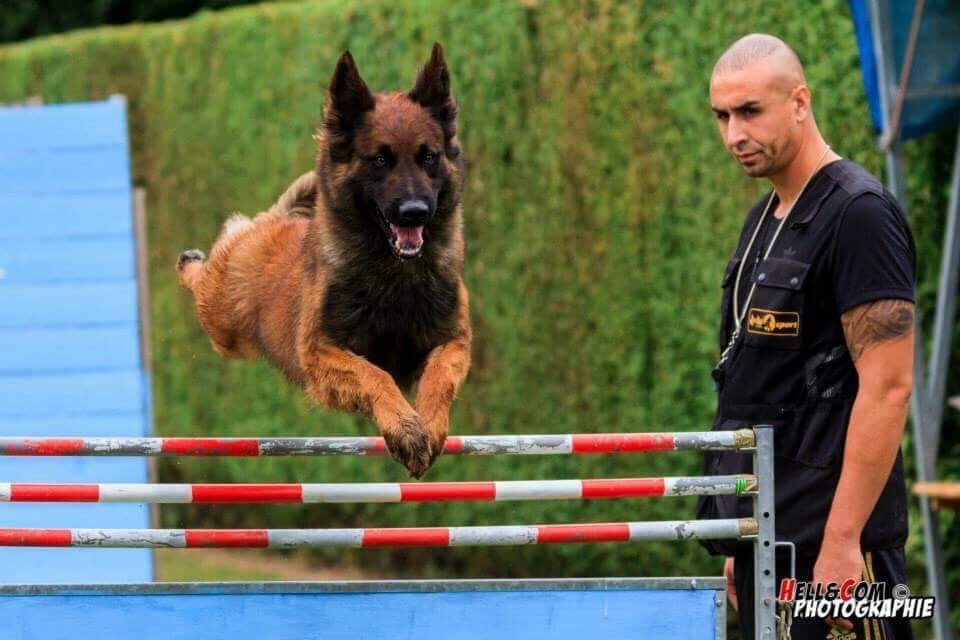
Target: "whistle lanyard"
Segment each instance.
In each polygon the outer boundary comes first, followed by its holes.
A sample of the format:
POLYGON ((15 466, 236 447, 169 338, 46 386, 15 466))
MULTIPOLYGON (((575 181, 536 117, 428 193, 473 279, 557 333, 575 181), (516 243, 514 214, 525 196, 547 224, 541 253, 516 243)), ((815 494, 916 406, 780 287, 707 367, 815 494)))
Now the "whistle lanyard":
MULTIPOLYGON (((729 356, 741 332, 742 324, 756 289, 755 277, 741 310, 739 304, 739 290, 744 267, 748 260, 754 244, 768 214, 776 192, 773 191, 767 201, 762 213, 743 254, 737 272, 734 283, 733 300, 733 308, 734 330, 727 345, 722 352, 716 369, 722 368, 729 356)), ((803 194, 814 176, 819 171, 821 163, 831 148, 827 145, 810 175, 780 221, 763 255, 762 260, 767 260, 792 210, 803 194)), ((758 258, 761 253, 758 249, 758 258)))

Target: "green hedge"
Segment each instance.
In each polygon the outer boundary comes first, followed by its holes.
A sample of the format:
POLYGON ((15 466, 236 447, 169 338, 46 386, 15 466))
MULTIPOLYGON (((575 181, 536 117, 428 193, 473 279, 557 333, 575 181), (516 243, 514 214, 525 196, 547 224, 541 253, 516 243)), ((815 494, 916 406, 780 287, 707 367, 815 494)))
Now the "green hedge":
MULTIPOLYGON (((766 185, 745 178, 721 146, 708 105, 707 82, 712 62, 728 43, 748 31, 773 31, 795 45, 805 61, 819 123, 836 150, 878 172, 883 170, 869 122, 848 6, 839 0, 799 4, 419 1, 268 5, 203 15, 180 23, 88 31, 0 49, 0 101, 38 93, 51 102, 99 98, 120 91, 130 98, 135 178, 148 189, 156 431, 165 435, 304 435, 372 433, 372 424, 318 410, 267 365, 216 358, 198 327, 189 296, 178 290, 172 263, 180 250, 208 246, 228 213, 264 210, 293 178, 312 164, 312 134, 336 56, 350 48, 373 88, 406 88, 435 38, 444 42, 453 74, 468 169, 465 212, 475 339, 473 372, 454 408, 455 433, 486 433, 706 429, 715 403, 709 372, 714 358, 720 270, 732 248, 745 209, 766 185)), ((165 524, 308 526, 465 524, 680 518, 692 514, 692 501, 664 501, 420 506, 400 505, 164 509, 165 524)), ((693 543, 645 546, 376 553, 350 559, 416 574, 511 575, 673 574, 715 572, 719 566, 693 543)), ((400 480, 401 469, 386 459, 269 459, 265 460, 185 460, 161 465, 164 481, 343 481, 400 480)), ((485 459, 441 459, 429 479, 584 477, 697 473, 697 457, 673 454, 658 457, 485 459)), ((943 221, 945 156, 953 148, 950 134, 912 145, 915 226, 920 243, 923 303, 931 305, 943 221)), ((918 518, 910 550, 914 569, 920 566, 918 518)), ((945 448, 955 455, 960 447, 947 426, 945 448)), ((957 462, 944 462, 943 473, 958 472, 957 462)), ((955 536, 950 553, 960 558, 955 536)))

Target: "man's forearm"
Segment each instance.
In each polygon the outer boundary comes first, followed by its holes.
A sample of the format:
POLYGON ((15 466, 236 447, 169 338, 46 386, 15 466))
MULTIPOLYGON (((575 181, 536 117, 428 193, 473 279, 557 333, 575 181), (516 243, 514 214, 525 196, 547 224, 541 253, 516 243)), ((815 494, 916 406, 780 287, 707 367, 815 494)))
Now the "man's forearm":
POLYGON ((844 313, 841 318, 849 354, 857 369, 859 385, 848 426, 840 477, 824 532, 824 545, 859 543, 861 533, 889 477, 903 433, 912 385, 914 346, 914 308, 911 302, 898 299, 881 299, 858 306, 844 313))
POLYGON ((881 391, 861 389, 855 400, 848 429, 840 478, 825 529, 824 540, 841 541, 859 541, 861 533, 887 481, 898 451, 905 425, 909 395, 909 390, 895 388, 881 391))

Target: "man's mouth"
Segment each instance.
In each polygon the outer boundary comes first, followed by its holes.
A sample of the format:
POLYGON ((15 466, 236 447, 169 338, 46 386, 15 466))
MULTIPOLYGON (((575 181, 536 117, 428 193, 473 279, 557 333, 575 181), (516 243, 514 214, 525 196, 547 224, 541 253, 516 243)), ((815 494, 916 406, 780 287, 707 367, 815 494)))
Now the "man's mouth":
POLYGON ((400 258, 413 258, 418 256, 422 250, 423 242, 423 226, 410 226, 408 227, 400 226, 390 223, 389 226, 391 233, 391 242, 394 250, 400 258))
POLYGON ((742 163, 744 162, 748 162, 752 160, 757 158, 759 154, 759 151, 756 151, 743 154, 736 154, 737 159, 742 163))

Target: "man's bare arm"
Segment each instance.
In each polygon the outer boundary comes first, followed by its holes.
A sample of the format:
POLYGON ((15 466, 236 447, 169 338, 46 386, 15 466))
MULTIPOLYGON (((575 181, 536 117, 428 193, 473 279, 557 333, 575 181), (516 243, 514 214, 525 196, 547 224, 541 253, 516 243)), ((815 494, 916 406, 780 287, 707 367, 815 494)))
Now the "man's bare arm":
POLYGON ((912 382, 914 326, 914 305, 907 300, 885 299, 862 304, 843 314, 842 319, 846 342, 859 376, 859 386, 848 428, 840 478, 826 525, 823 545, 815 571, 816 579, 825 581, 859 577, 860 535, 890 474, 903 434, 912 382))
POLYGON ((878 344, 912 335, 914 320, 914 304, 908 301, 896 299, 884 299, 857 306, 843 314, 841 319, 848 348, 855 365, 866 349, 878 344))

